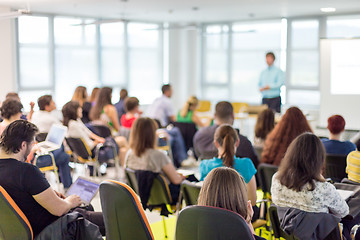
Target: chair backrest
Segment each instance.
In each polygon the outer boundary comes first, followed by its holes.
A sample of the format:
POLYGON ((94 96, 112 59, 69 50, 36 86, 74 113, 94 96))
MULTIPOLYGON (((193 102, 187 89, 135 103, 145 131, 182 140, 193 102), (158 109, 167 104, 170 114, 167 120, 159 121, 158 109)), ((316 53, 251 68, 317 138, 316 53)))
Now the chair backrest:
POLYGON ((270 220, 274 235, 275 238, 279 238, 281 237, 286 239, 287 240, 296 240, 296 239, 293 235, 289 235, 282 230, 280 226, 280 222, 279 220, 276 206, 271 205, 269 209, 269 216, 270 220))
POLYGON ((21 240, 25 239, 32 240, 33 238, 33 233, 32 228, 27 218, 14 201, 5 190, 4 188, 0 186, 0 239, 16 239, 21 240))
POLYGON ((261 159, 261 156, 263 151, 263 147, 258 147, 254 146, 254 149, 257 156, 260 162, 261 159))
POLYGON ((209 112, 211 109, 211 102, 207 100, 200 100, 198 106, 196 110, 198 112, 209 112))
POLYGON ((244 102, 234 102, 230 103, 232 104, 234 111, 234 113, 246 112, 247 110, 247 106, 248 108, 249 104, 244 102))
POLYGON ((109 180, 101 183, 99 187, 102 210, 104 218, 106 233, 106 239, 112 240, 115 239, 123 240, 130 239, 154 239, 153 235, 139 199, 133 190, 125 184, 115 181, 109 180))
POLYGON ((104 125, 94 124, 90 124, 89 127, 90 131, 91 130, 97 135, 104 138, 110 137, 112 136, 111 131, 108 127, 104 125))
POLYGON ((175 127, 178 127, 184 140, 186 150, 188 150, 191 148, 193 148, 193 138, 195 134, 197 131, 196 125, 193 123, 176 122, 172 122, 175 127))
POLYGON ((225 209, 202 206, 190 206, 183 209, 178 216, 175 235, 177 240, 210 240, 214 239, 221 240, 237 239, 246 240, 250 239, 253 240, 254 238, 246 222, 243 217, 236 213, 225 209))
POLYGON ((70 148, 72 152, 73 152, 84 160, 90 160, 88 159, 92 157, 91 155, 91 151, 90 150, 81 138, 65 138, 66 142, 70 148))
POLYGON ((340 182, 342 179, 347 177, 346 170, 346 161, 347 155, 339 155, 327 154, 326 156, 325 173, 325 177, 327 178, 331 178, 333 181, 340 182))
POLYGON ((160 174, 158 174, 155 178, 153 182, 153 184, 151 188, 150 195, 148 202, 148 205, 156 206, 164 204, 171 204, 172 200, 168 184, 167 183, 164 176, 160 174))
POLYGON ((128 183, 128 185, 138 194, 139 194, 138 187, 137 178, 136 180, 135 170, 128 168, 125 169, 125 173, 128 183))
MULTIPOLYGON (((148 202, 148 205, 158 206, 162 204, 171 204, 172 200, 169 188, 167 183, 164 177, 160 174, 158 174, 154 179, 153 185, 152 185, 148 202)), ((126 167, 125 171, 126 177, 130 187, 138 194, 139 194, 139 188, 135 173, 135 170, 126 167)))
POLYGON ((199 186, 186 180, 182 182, 180 190, 187 206, 193 205, 197 205, 198 198, 201 188, 201 186, 199 186))
POLYGON ((264 163, 260 163, 258 167, 258 175, 260 179, 260 184, 261 188, 264 193, 270 193, 271 186, 272 182, 272 178, 274 174, 278 171, 278 166, 273 165, 264 163))

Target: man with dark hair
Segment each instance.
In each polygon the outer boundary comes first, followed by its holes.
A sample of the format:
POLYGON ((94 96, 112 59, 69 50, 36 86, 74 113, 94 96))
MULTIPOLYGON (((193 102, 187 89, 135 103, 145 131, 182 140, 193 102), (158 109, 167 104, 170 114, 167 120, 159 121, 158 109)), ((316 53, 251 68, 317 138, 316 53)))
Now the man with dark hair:
MULTIPOLYGON (((57 108, 53 100, 51 95, 45 95, 38 98, 38 103, 40 111, 34 113, 31 120, 38 128, 41 133, 48 133, 52 125, 55 124, 62 125, 59 119, 56 118, 51 112, 57 108)), ((72 183, 72 181, 69 164, 70 160, 70 157, 64 150, 63 144, 60 149, 53 151, 53 153, 57 167, 59 168, 60 178, 63 184, 65 189, 69 188, 72 183)), ((46 161, 51 159, 47 156, 42 156, 39 162, 43 162, 45 165, 46 161)))
POLYGON ((126 99, 128 96, 128 92, 125 88, 121 89, 120 93, 120 97, 119 102, 118 102, 115 104, 114 105, 116 109, 118 114, 119 121, 120 123, 121 119, 122 115, 126 113, 124 106, 124 103, 126 99))
MULTIPOLYGON (((214 141, 214 135, 216 130, 220 125, 224 124, 228 124, 233 125, 234 120, 234 116, 233 107, 228 101, 222 101, 217 103, 215 108, 214 125, 212 126, 202 128, 198 130, 193 139, 194 147, 195 152, 198 157, 202 159, 209 159, 214 157, 217 155, 218 151, 213 143, 214 141)), ((246 137, 242 135, 238 131, 240 143, 236 151, 236 157, 247 157, 251 159, 256 168, 259 162, 258 158, 250 141, 246 137)))
MULTIPOLYGON (((64 214, 68 213, 70 209, 77 207, 81 204, 81 200, 79 196, 73 195, 66 197, 52 189, 44 176, 36 166, 24 162, 31 150, 35 142, 35 135, 39 129, 33 124, 24 120, 16 120, 9 125, 2 134, 0 140, 0 185, 4 188, 26 216, 34 232, 34 237, 38 234, 47 226, 64 214)), ((102 213, 89 213, 83 210, 78 211, 86 218, 102 227, 104 227, 102 213)))
POLYGON ((266 55, 266 61, 268 68, 262 71, 260 75, 259 84, 259 89, 261 93, 263 98, 262 100, 262 104, 267 104, 269 108, 277 112, 281 112, 281 104, 280 89, 284 82, 285 77, 283 72, 279 67, 274 66, 275 56, 273 52, 267 52, 266 55))
POLYGON ((162 86, 162 96, 154 100, 153 104, 150 106, 146 114, 149 117, 158 120, 162 126, 163 127, 167 126, 170 122, 175 122, 176 118, 174 112, 170 98, 171 98, 172 94, 172 88, 170 84, 166 84, 162 86))

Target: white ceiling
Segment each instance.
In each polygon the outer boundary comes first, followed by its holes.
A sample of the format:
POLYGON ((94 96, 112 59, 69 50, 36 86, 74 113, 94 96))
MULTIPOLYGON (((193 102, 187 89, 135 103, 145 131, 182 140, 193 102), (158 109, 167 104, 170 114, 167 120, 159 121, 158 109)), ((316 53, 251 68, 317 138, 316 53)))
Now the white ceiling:
POLYGON ((320 7, 335 7, 337 10, 336 14, 349 13, 360 13, 360 0, 0 0, 0 6, 8 6, 15 9, 24 8, 29 4, 31 12, 58 14, 65 15, 86 16, 104 18, 123 18, 131 20, 153 21, 188 22, 206 22, 229 21, 252 19, 262 19, 271 18, 322 15, 320 11, 320 7), (198 8, 198 10, 193 10, 193 8, 198 8))

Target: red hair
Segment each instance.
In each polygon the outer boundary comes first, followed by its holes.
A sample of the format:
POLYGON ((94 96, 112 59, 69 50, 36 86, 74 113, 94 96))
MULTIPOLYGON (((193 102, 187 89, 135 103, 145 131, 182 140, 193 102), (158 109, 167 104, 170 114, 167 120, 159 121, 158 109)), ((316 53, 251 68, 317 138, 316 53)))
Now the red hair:
POLYGON ((333 134, 337 134, 343 131, 345 127, 345 119, 340 115, 334 115, 328 118, 328 125, 327 127, 329 131, 333 134))
POLYGON ((290 144, 296 137, 305 132, 312 132, 312 130, 306 119, 306 118, 300 109, 296 107, 291 107, 285 113, 282 118, 272 131, 267 136, 261 158, 261 162, 264 162, 276 165, 279 165, 281 161, 284 156, 287 149, 290 144))

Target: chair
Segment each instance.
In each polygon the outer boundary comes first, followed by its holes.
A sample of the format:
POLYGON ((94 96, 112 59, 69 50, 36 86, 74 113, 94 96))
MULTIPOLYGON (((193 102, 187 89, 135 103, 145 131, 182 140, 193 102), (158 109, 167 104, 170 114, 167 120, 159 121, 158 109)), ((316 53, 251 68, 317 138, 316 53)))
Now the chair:
POLYGON ((196 125, 193 123, 174 122, 173 121, 173 125, 176 127, 178 127, 184 140, 185 146, 187 151, 192 148, 193 148, 193 138, 195 134, 197 131, 196 125))
POLYGON ((198 112, 210 112, 211 108, 211 102, 207 100, 200 100, 198 106, 196 110, 198 112))
POLYGON ((176 227, 176 240, 220 240, 237 239, 246 240, 255 239, 243 217, 236 213, 225 209, 205 206, 189 206, 181 211, 178 217, 176 227))
POLYGON ((115 181, 109 180, 101 183, 99 190, 106 231, 106 239, 112 240, 113 239, 154 239, 153 235, 141 204, 137 196, 131 188, 125 184, 115 181))
POLYGON ((258 171, 260 183, 261 188, 264 194, 264 198, 270 195, 270 191, 272 182, 272 178, 274 174, 278 171, 278 166, 273 165, 264 163, 260 163, 258 167, 258 171))
POLYGON ((98 155, 99 151, 102 146, 102 144, 98 144, 95 151, 95 156, 93 156, 92 152, 82 138, 65 138, 66 142, 71 150, 73 156, 74 155, 75 155, 75 159, 81 163, 84 163, 90 166, 93 166, 96 173, 100 176, 99 171, 98 173, 99 169, 98 155))
MULTIPOLYGON (((165 219, 168 215, 173 213, 172 208, 172 199, 168 185, 164 177, 159 173, 155 178, 153 184, 151 188, 149 199, 147 205, 150 210, 155 209, 159 210, 161 215, 163 219, 165 238, 167 238, 167 232, 165 219)), ((139 195, 139 188, 135 173, 135 170, 129 168, 125 168, 125 174, 130 187, 139 195)))
POLYGON ((194 205, 198 205, 197 204, 198 197, 201 189, 201 186, 197 185, 186 180, 184 180, 181 185, 180 192, 185 202, 186 206, 194 205))
POLYGON ((241 113, 246 112, 249 105, 248 103, 242 102, 234 102, 230 103, 232 104, 234 111, 235 114, 237 114, 241 113))
POLYGON ((22 240, 26 239, 31 240, 33 239, 33 233, 32 228, 27 218, 21 210, 14 201, 5 190, 4 188, 0 186, 0 239, 11 240, 15 239, 22 240))
POLYGON ((327 154, 326 156, 325 173, 325 177, 328 178, 336 182, 340 182, 342 179, 347 177, 346 170, 346 161, 347 155, 343 155, 327 154))
POLYGON ((254 149, 257 156, 260 162, 261 159, 261 156, 263 151, 263 147, 260 147, 254 146, 254 149))
POLYGON ((91 130, 97 135, 103 138, 111 137, 112 136, 111 131, 108 127, 104 125, 94 124, 89 124, 89 126, 88 126, 90 130, 91 130))
POLYGON ((57 186, 58 186, 58 190, 60 190, 60 186, 58 170, 56 164, 54 156, 52 152, 46 152, 44 153, 36 154, 34 160, 34 165, 36 165, 42 173, 44 173, 50 171, 54 172, 56 180, 57 186), (41 164, 40 160, 38 159, 44 156, 50 156, 51 161, 50 164, 46 165, 41 164))
POLYGON ((347 178, 343 178, 341 181, 341 183, 349 184, 354 185, 360 185, 360 183, 358 182, 353 181, 347 178))
POLYGON ((274 206, 270 206, 269 211, 269 215, 272 228, 275 239, 285 238, 287 240, 297 240, 297 238, 293 235, 288 235, 280 226, 280 222, 278 217, 277 208, 274 206))

